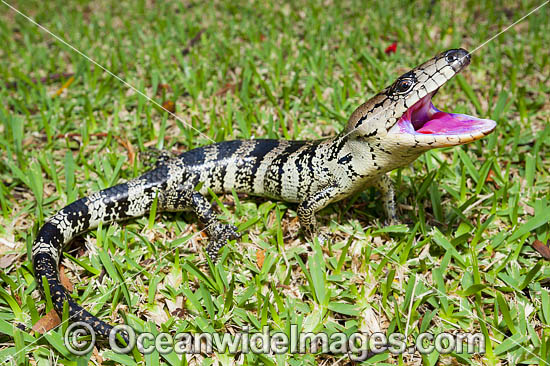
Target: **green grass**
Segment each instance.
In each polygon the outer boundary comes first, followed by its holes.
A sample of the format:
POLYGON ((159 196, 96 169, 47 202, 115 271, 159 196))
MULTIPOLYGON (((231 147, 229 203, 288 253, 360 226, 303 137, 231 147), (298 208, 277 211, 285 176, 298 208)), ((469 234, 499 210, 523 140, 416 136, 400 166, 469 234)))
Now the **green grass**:
MULTIPOLYGON (((530 245, 536 239, 549 240, 550 94, 549 5, 475 53, 469 68, 440 91, 434 102, 441 108, 495 119, 499 125, 493 135, 466 146, 428 152, 409 167, 392 172, 403 226, 385 228, 376 190, 368 190, 354 198, 331 206, 317 215, 320 224, 333 234, 326 246, 306 242, 298 230, 295 206, 252 197, 218 196, 220 216, 242 229, 243 239, 225 248, 216 267, 207 262, 199 226, 192 214, 165 214, 102 227, 73 242, 62 260, 67 276, 75 284, 74 299, 111 324, 126 322, 141 330, 235 332, 247 325, 253 332, 268 324, 271 331, 287 331, 293 323, 306 332, 405 332, 411 340, 421 332, 483 332, 487 337, 486 355, 440 354, 395 356, 385 353, 373 359, 376 363, 433 365, 455 361, 466 364, 550 364, 550 301, 548 282, 550 267, 530 245), (257 255, 264 250, 266 259, 259 269, 257 255)), ((72 356, 62 343, 66 323, 43 337, 29 330, 52 307, 38 294, 28 254, 38 228, 45 219, 76 198, 129 179, 147 170, 144 159, 130 157, 151 147, 182 151, 216 141, 240 138, 314 139, 341 131, 351 111, 403 72, 447 48, 458 47, 472 49, 538 5, 537 1, 476 2, 294 2, 286 4, 203 2, 40 2, 30 0, 13 5, 159 103, 173 101, 182 123, 0 3, 0 24, 0 264, 0 360, 19 365, 85 364, 96 355, 72 356), (30 79, 72 72, 75 80, 57 96, 67 78, 33 84, 30 79), (383 50, 395 40, 398 52, 386 56, 383 50), (182 53, 200 31, 200 39, 182 53)), ((103 364, 127 364, 168 365, 250 364, 284 365, 350 363, 344 354, 231 355, 218 353, 181 358, 175 354, 119 355, 100 347, 103 364)))

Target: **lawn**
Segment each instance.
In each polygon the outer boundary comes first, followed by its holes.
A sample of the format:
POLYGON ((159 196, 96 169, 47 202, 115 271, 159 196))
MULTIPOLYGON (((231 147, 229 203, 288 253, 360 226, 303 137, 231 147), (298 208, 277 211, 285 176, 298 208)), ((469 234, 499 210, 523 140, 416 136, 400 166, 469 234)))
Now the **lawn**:
MULTIPOLYGON (((496 120, 496 132, 483 139, 464 146, 429 151, 408 167, 392 172, 401 224, 387 227, 377 190, 372 189, 322 210, 316 217, 331 239, 324 245, 307 241, 299 230, 295 205, 233 194, 212 198, 222 219, 239 227, 243 237, 225 247, 216 266, 206 260, 207 239, 190 213, 151 215, 124 223, 105 225, 74 240, 64 253, 61 270, 75 300, 109 324, 127 323, 140 330, 179 332, 259 332, 267 325, 269 332, 289 332, 292 324, 303 332, 402 333, 411 345, 420 333, 483 333, 485 353, 381 353, 363 364, 458 364, 481 365, 550 364, 550 265, 532 245, 543 247, 549 239, 550 101, 550 3, 475 52, 470 66, 440 90, 433 102, 442 109, 496 120)), ((153 162, 143 153, 155 148, 180 152, 217 141, 256 138, 316 139, 340 132, 354 109, 406 71, 447 48, 461 47, 472 50, 543 2, 539 1, 379 1, 268 2, 134 1, 7 1, 76 49, 80 54, 0 2, 0 360, 10 365, 144 364, 149 365, 313 365, 352 364, 347 354, 329 352, 268 354, 214 352, 207 354, 118 354, 103 345, 82 356, 72 355, 62 342, 67 321, 42 335, 35 325, 51 321, 51 305, 38 292, 28 255, 38 229, 49 216, 77 198, 138 176, 153 162), (395 52, 384 52, 395 41, 395 52)))

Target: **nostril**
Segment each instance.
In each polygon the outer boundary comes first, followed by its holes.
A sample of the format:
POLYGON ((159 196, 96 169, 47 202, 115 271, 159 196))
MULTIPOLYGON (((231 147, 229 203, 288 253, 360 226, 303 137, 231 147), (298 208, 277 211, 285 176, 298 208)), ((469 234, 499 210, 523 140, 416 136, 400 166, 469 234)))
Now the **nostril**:
POLYGON ((456 49, 454 50, 449 50, 445 55, 445 60, 449 63, 453 63, 457 61, 458 61, 463 64, 468 64, 470 61, 470 57, 469 52, 463 49, 456 49))
POLYGON ((460 58, 463 59, 464 59, 464 62, 462 63, 468 64, 470 63, 471 57, 469 52, 463 49, 460 49, 460 58))

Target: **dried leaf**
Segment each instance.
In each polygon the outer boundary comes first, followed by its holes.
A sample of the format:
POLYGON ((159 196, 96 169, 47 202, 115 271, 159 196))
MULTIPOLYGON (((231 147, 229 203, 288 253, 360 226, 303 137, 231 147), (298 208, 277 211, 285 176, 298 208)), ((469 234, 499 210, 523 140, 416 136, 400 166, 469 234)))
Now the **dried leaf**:
POLYGON ((497 184, 493 178, 496 175, 492 169, 490 169, 486 179, 486 182, 490 182, 494 184, 497 189, 500 189, 499 185, 497 184))
POLYGON ((162 84, 158 84, 157 94, 159 94, 159 95, 163 92, 168 92, 172 91, 172 89, 169 84, 165 84, 161 83, 162 84))
POLYGON ((32 330, 39 333, 39 334, 43 334, 54 328, 61 323, 61 321, 56 311, 53 309, 40 319, 33 325, 32 330))
POLYGON ((73 284, 66 275, 65 270, 67 269, 63 266, 60 266, 60 281, 63 286, 64 287, 70 292, 72 292, 74 288, 74 286, 73 284))
POLYGON ((189 41, 187 46, 182 50, 182 55, 186 55, 189 54, 191 47, 193 47, 200 39, 205 30, 203 29, 202 29, 189 41))
POLYGON ((4 238, 0 238, 0 245, 3 245, 9 247, 10 249, 14 249, 16 246, 16 244, 12 241, 8 240, 4 238))
POLYGON ((263 265, 265 258, 265 250, 261 249, 262 250, 257 250, 256 255, 257 264, 260 269, 264 266, 263 265))
POLYGON ((535 240, 532 244, 532 246, 544 259, 549 260, 550 260, 550 248, 542 242, 538 240, 535 240))
POLYGON ((8 254, 0 257, 0 268, 4 269, 7 268, 13 264, 17 257, 17 254, 8 254))
POLYGON ((492 178, 495 174, 493 170, 491 169, 490 169, 486 179, 486 182, 494 182, 494 179, 492 178))
POLYGON ((171 113, 175 113, 175 103, 172 101, 166 101, 162 104, 162 108, 166 110, 171 113))
POLYGON ((178 313, 180 309, 181 311, 183 307, 183 300, 184 300, 183 296, 177 296, 175 300, 175 301, 168 299, 165 300, 166 305, 170 314, 178 313))
POLYGON ((226 83, 224 86, 215 93, 214 92, 214 96, 221 96, 225 95, 228 91, 234 92, 236 86, 234 85, 236 84, 226 83))
POLYGON ((135 156, 135 152, 132 145, 129 141, 129 140, 118 137, 117 136, 117 141, 127 150, 128 154, 128 158, 130 165, 133 165, 134 164, 135 156))
POLYGON ((59 88, 55 94, 55 96, 60 96, 62 92, 72 84, 76 77, 72 76, 61 86, 60 90, 59 88))
POLYGON ((533 216, 535 215, 535 211, 533 207, 530 206, 525 204, 526 205, 522 205, 523 209, 525 213, 531 216, 533 216))
POLYGON ((148 307, 146 312, 149 318, 156 324, 160 326, 169 320, 169 318, 165 310, 164 309, 164 305, 162 304, 155 304, 148 306, 148 307))
MULTIPOLYGON (((39 79, 35 78, 30 79, 33 84, 41 83, 43 84, 49 81, 53 81, 54 82, 60 79, 64 78, 68 78, 73 77, 74 73, 55 73, 39 79)), ((16 88, 18 84, 16 83, 18 82, 12 82, 10 83, 6 83, 6 88, 16 88)))
POLYGON ((147 266, 155 261, 153 258, 148 258, 140 262, 140 265, 145 266, 147 266))
POLYGON ((162 285, 168 285, 172 287, 173 288, 178 288, 181 284, 183 280, 182 271, 175 270, 171 270, 168 274, 164 279, 162 285))
POLYGON ((171 313, 172 316, 175 316, 181 318, 185 318, 186 314, 186 310, 181 308, 177 308, 179 309, 176 309, 172 312, 171 313))
POLYGON ((96 362, 98 366, 102 366, 103 359, 102 358, 97 349, 97 347, 94 347, 92 352, 95 358, 96 362))
MULTIPOLYGON (((81 134, 79 133, 73 132, 75 133, 69 133, 59 134, 55 136, 56 139, 71 138, 75 140, 80 142, 81 138, 81 134)), ((105 132, 102 132, 98 133, 93 133, 88 136, 95 137, 107 137, 109 133, 105 132)))

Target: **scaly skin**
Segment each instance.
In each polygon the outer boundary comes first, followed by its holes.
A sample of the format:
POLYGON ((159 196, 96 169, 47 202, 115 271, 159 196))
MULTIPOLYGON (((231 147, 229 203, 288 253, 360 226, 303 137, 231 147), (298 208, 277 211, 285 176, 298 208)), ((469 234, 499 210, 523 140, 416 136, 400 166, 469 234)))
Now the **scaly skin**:
POLYGON ((33 245, 32 252, 35 275, 42 292, 44 286, 43 277, 47 280, 54 307, 61 315, 64 302, 68 303, 70 320, 88 322, 99 336, 107 337, 112 327, 86 311, 73 301, 59 279, 58 265, 63 246, 76 236, 103 223, 141 216, 148 212, 156 196, 159 211, 193 210, 211 238, 207 253, 215 260, 219 249, 229 240, 240 237, 234 226, 220 223, 205 196, 209 188, 217 194, 232 191, 298 203, 297 213, 306 235, 310 237, 316 234, 315 213, 329 204, 342 199, 373 185, 381 189, 386 212, 390 220, 396 220, 393 187, 386 173, 410 163, 426 150, 438 147, 463 144, 483 137, 494 129, 494 124, 463 134, 445 135, 401 133, 393 128, 406 111, 425 96, 435 91, 469 63, 469 56, 466 51, 459 49, 446 51, 398 78, 396 82, 356 109, 343 132, 331 138, 315 141, 260 140, 228 141, 202 147, 184 153, 175 158, 160 160, 155 168, 132 180, 90 195, 65 207, 48 220, 40 230, 33 245), (194 189, 200 182, 202 186, 198 192, 194 189))

